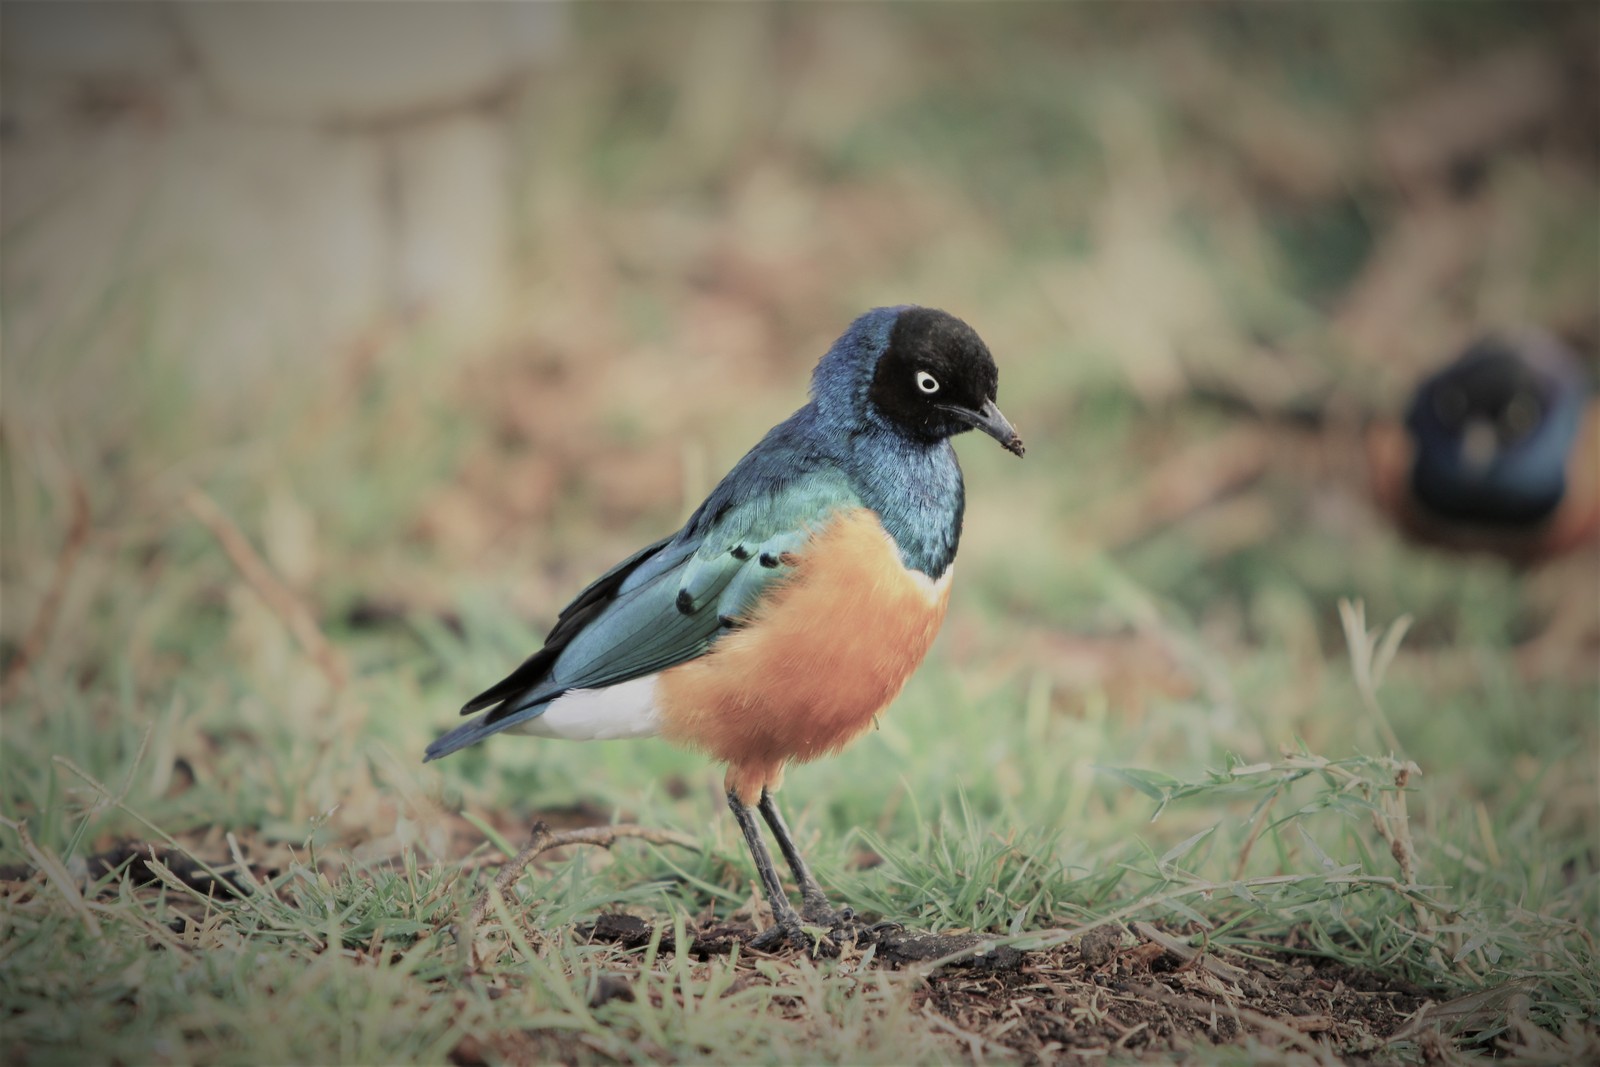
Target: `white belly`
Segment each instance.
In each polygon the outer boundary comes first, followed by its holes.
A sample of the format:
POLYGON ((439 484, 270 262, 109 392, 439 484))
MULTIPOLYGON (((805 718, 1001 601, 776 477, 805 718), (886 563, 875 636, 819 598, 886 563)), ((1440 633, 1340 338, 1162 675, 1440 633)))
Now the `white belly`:
POLYGON ((544 713, 506 731, 534 736, 576 740, 606 740, 655 736, 659 731, 659 712, 656 702, 656 686, 658 675, 649 675, 601 689, 578 689, 567 692, 551 703, 544 713))

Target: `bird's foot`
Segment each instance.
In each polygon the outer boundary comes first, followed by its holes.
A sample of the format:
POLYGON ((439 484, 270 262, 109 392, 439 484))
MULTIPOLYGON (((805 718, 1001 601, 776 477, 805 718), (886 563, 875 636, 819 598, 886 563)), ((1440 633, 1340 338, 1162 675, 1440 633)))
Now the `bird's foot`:
POLYGON ((807 896, 802 903, 800 914, 808 924, 827 928, 831 931, 845 925, 852 924, 855 917, 854 910, 847 906, 834 910, 825 897, 819 894, 814 896, 807 896))
POLYGON ((832 936, 834 928, 825 924, 812 924, 790 909, 785 914, 777 915, 773 926, 755 936, 749 943, 752 948, 764 951, 774 950, 785 942, 793 948, 814 956, 832 957, 838 955, 838 946, 832 936))
POLYGON ((845 916, 832 928, 831 935, 834 941, 841 945, 853 943, 858 950, 864 950, 869 946, 881 943, 887 935, 903 932, 905 928, 902 923, 891 921, 868 922, 857 920, 849 908, 841 909, 845 916))
POLYGON ((879 942, 886 934, 904 931, 903 923, 890 920, 867 923, 858 921, 855 912, 847 906, 832 910, 824 899, 818 898, 803 903, 799 913, 787 908, 784 914, 776 915, 774 925, 751 939, 750 947, 764 951, 772 951, 785 944, 815 956, 833 957, 839 954, 840 948, 853 942, 862 947, 879 942))

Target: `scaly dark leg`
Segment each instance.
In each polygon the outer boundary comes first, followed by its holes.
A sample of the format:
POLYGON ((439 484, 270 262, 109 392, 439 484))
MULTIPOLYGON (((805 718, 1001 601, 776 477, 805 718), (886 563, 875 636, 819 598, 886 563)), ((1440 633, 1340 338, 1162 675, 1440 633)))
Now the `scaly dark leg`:
POLYGON ((776 839, 781 850, 797 881, 802 897, 801 913, 807 922, 832 928, 853 918, 855 914, 848 907, 835 911, 830 907, 825 892, 813 875, 800 853, 787 826, 770 793, 764 789, 758 807, 776 839))
POLYGON ((729 790, 727 794, 728 803, 741 828, 773 912, 776 925, 755 939, 751 944, 758 948, 772 947, 782 936, 797 948, 810 949, 810 941, 803 930, 800 917, 787 898, 778 875, 751 808, 742 802, 736 792, 729 790))

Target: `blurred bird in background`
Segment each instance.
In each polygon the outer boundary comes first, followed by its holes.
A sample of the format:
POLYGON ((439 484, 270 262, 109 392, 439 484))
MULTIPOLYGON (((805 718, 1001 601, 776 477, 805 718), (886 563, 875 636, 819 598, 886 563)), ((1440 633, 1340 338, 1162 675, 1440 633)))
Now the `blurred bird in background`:
POLYGON ((1600 405, 1574 352, 1544 331, 1529 329, 1487 336, 1473 343, 1459 357, 1418 384, 1402 425, 1378 421, 1369 426, 1366 440, 1374 497, 1407 536, 1422 543, 1455 550, 1494 553, 1522 566, 1536 564, 1595 543, 1600 530, 1600 405))
POLYGON ((847 908, 836 913, 802 858, 773 800, 787 765, 835 753, 861 734, 898 693, 929 648, 945 613, 964 509, 964 486, 949 437, 978 428, 1021 457, 1023 442, 995 404, 998 374, 988 348, 968 325, 941 311, 917 307, 878 308, 858 318, 820 361, 812 379, 812 399, 747 453, 679 531, 638 551, 601 576, 564 609, 542 648, 504 679, 466 703, 462 714, 484 713, 438 739, 426 751, 430 761, 504 730, 577 741, 660 735, 727 763, 726 794, 755 862, 777 924, 754 943, 810 945, 800 919, 832 930, 852 918, 847 908), (788 900, 754 818, 759 809, 798 882, 804 906, 798 914, 788 900))
MULTIPOLYGON (((1371 499, 1373 516, 1409 542, 1454 558, 1462 570, 1500 559, 1522 573, 1526 613, 1516 655, 1519 670, 1530 679, 1571 672, 1592 678, 1595 648, 1600 646, 1595 583, 1600 572, 1600 404, 1584 361, 1552 332, 1530 327, 1483 334, 1447 363, 1424 373, 1406 400, 1384 404, 1309 373, 1293 394, 1264 396, 1250 379, 1217 380, 1196 376, 1190 391, 1196 400, 1240 419, 1246 464, 1242 476, 1214 480, 1210 500, 1276 464, 1299 472, 1296 492, 1305 492, 1305 472, 1333 499, 1371 499)), ((1204 482, 1183 470, 1185 486, 1204 482)))

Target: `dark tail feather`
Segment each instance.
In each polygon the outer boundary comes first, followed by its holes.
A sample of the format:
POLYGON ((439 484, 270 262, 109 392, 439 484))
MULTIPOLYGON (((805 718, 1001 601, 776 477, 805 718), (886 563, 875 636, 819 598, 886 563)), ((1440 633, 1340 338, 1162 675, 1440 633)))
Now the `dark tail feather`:
POLYGON ((547 646, 531 656, 508 676, 468 701, 461 710, 462 715, 471 714, 531 690, 545 680, 562 646, 547 646))
POLYGON ((492 716, 513 715, 505 703, 546 685, 555 662, 566 646, 613 603, 623 582, 671 540, 669 536, 638 551, 608 571, 588 587, 563 609, 543 648, 529 657, 508 676, 471 699, 463 706, 461 714, 468 715, 498 704, 503 706, 492 711, 492 716))
POLYGON ((487 737, 535 717, 546 709, 548 702, 542 702, 519 709, 515 712, 496 719, 491 716, 483 716, 463 724, 441 736, 428 746, 423 763, 434 760, 476 743, 487 737))

